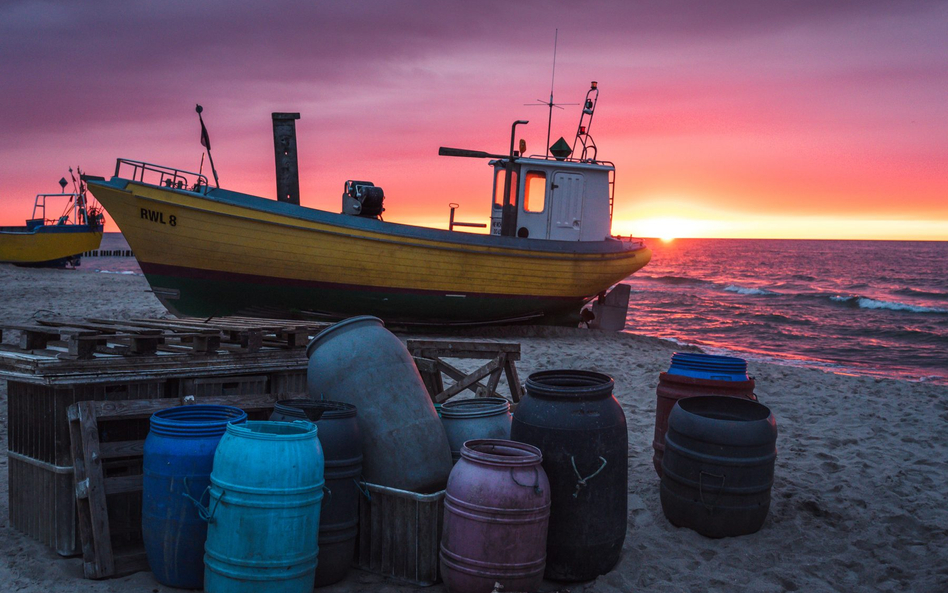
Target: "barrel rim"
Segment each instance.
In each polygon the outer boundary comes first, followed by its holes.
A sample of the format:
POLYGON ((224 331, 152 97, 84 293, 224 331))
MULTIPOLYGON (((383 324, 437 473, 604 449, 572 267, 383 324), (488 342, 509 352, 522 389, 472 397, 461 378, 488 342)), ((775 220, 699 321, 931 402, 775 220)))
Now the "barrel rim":
POLYGON ((562 399, 596 399, 608 397, 613 393, 615 383, 613 378, 606 374, 595 371, 572 369, 555 369, 536 372, 529 375, 525 383, 528 395, 562 399), (560 381, 578 381, 580 384, 554 384, 551 379, 560 379, 560 381))
POLYGON ((443 404, 441 408, 441 415, 442 419, 465 419, 490 417, 509 413, 510 407, 510 403, 506 398, 500 397, 476 397, 474 398, 454 401, 443 404))
POLYGON ((766 421, 774 416, 769 407, 757 401, 744 398, 721 395, 700 395, 677 400, 675 406, 679 408, 684 412, 711 421, 724 422, 747 423, 766 421), (722 418, 708 415, 701 408, 715 403, 727 404, 732 407, 744 408, 741 412, 746 412, 753 417, 722 418))
POLYGON ((312 421, 307 414, 306 410, 324 410, 317 421, 325 419, 339 419, 357 416, 357 407, 351 403, 327 400, 303 399, 288 399, 275 402, 273 411, 279 411, 285 415, 308 421, 312 421))
POLYGON ((317 425, 307 421, 282 422, 272 421, 248 421, 240 425, 228 424, 226 428, 227 433, 237 437, 261 440, 276 441, 283 441, 304 440, 317 438, 317 425), (267 432, 259 429, 274 428, 276 432, 267 432), (287 430, 291 432, 282 432, 287 430))
POLYGON ((540 449, 530 444, 504 439, 473 439, 464 442, 460 452, 463 459, 483 464, 505 467, 526 467, 542 463, 542 453, 540 449), (488 452, 481 450, 481 447, 493 450, 500 449, 508 454, 488 452))
POLYGON ((182 436, 189 437, 222 435, 231 423, 246 423, 247 417, 245 410, 232 406, 205 404, 190 404, 170 407, 156 412, 149 418, 149 432, 165 436, 182 436))
POLYGON ((376 324, 384 328, 384 322, 378 317, 367 315, 361 315, 348 318, 332 325, 321 331, 311 340, 306 349, 307 357, 312 357, 314 350, 318 347, 320 342, 325 340, 333 334, 338 331, 360 323, 367 322, 376 324))
POLYGON ((734 390, 742 390, 746 388, 753 390, 755 386, 755 378, 749 374, 746 381, 737 381, 699 378, 667 372, 661 372, 659 376, 660 381, 672 382, 695 386, 718 387, 734 390))

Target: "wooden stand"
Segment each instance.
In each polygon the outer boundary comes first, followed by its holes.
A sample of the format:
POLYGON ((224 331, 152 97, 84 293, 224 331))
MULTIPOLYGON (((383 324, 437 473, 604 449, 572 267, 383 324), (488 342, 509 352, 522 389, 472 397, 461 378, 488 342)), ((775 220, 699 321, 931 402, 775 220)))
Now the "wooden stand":
MULTIPOLYGON (((75 495, 78 508, 80 538, 86 578, 98 579, 122 575, 149 569, 144 551, 140 546, 120 551, 114 550, 109 518, 108 495, 142 491, 142 473, 107 478, 102 468, 107 461, 117 459, 133 459, 140 466, 143 455, 144 441, 100 442, 99 420, 120 420, 147 419, 157 411, 181 405, 181 401, 171 398, 160 400, 82 401, 69 407, 68 414, 75 478, 75 495)), ((262 412, 268 417, 278 396, 269 396, 185 397, 187 404, 197 403, 234 406, 249 412, 262 412)))
POLYGON ((523 393, 514 362, 520 360, 520 343, 464 341, 425 340, 408 340, 407 345, 408 349, 413 356, 434 403, 441 403, 466 390, 472 390, 477 397, 495 396, 501 373, 505 373, 512 401, 516 405, 523 393), (445 358, 488 359, 487 363, 471 373, 465 373, 443 360, 445 358), (455 380, 455 384, 445 389, 442 380, 442 373, 455 380), (485 378, 489 379, 486 385, 479 382, 485 378))

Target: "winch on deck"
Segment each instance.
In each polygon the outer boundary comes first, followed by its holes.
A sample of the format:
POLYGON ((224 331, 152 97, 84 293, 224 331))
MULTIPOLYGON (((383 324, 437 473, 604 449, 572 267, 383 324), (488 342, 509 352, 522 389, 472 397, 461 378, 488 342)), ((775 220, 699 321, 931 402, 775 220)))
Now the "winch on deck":
POLYGON ((384 210, 383 204, 384 200, 384 193, 382 188, 376 186, 371 182, 364 181, 348 180, 345 184, 344 192, 342 196, 342 214, 372 218, 379 218, 384 210))

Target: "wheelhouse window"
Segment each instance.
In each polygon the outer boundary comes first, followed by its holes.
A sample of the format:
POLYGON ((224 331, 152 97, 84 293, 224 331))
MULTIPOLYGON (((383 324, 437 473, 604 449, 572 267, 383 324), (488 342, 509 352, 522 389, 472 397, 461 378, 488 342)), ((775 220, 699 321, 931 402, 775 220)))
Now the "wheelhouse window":
POLYGON ((527 171, 525 178, 525 186, 523 202, 524 211, 529 212, 542 212, 545 207, 546 181, 546 173, 542 171, 527 171))
POLYGON ((502 167, 495 167, 494 181, 493 204, 495 208, 501 208, 503 204, 504 187, 505 179, 505 169, 502 167))

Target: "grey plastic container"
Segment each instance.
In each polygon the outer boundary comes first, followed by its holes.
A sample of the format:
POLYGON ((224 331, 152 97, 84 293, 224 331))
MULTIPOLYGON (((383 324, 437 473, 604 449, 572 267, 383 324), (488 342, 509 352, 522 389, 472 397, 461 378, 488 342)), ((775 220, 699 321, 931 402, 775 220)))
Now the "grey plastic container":
POLYGON ((306 348, 309 359, 307 378, 308 393, 312 399, 345 402, 357 406, 359 426, 363 436, 363 474, 366 481, 383 486, 422 493, 443 490, 452 467, 450 449, 446 435, 413 359, 404 344, 385 328, 382 320, 369 316, 358 316, 334 324, 316 336, 306 348))
POLYGON ((442 405, 441 412, 442 423, 450 446, 452 458, 455 464, 460 459, 462 446, 467 440, 482 439, 496 439, 509 440, 512 419, 508 400, 500 397, 482 397, 448 402, 442 405))

